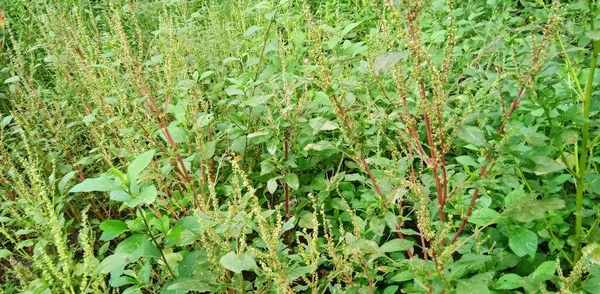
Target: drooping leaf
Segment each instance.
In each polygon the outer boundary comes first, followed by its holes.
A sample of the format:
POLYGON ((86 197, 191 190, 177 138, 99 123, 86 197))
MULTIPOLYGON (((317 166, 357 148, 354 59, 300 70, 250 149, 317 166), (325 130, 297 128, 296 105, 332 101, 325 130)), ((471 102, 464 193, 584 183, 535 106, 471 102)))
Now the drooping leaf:
POLYGON ((297 190, 299 189, 299 183, 298 176, 295 174, 287 174, 283 179, 283 181, 287 183, 292 189, 297 190))
POLYGON ((0 259, 11 256, 12 255, 14 254, 9 250, 7 249, 0 249, 0 259))
POLYGON ((102 176, 97 178, 92 178, 86 179, 82 182, 76 185, 69 190, 69 193, 84 192, 91 192, 96 191, 103 192, 121 189, 121 185, 117 183, 112 179, 106 176, 102 176))
POLYGON ((137 259, 134 256, 128 253, 116 253, 109 256, 102 260, 96 269, 96 273, 107 274, 115 270, 124 268, 128 264, 133 262, 137 259))
POLYGON ((268 191, 272 194, 276 191, 277 187, 277 178, 270 178, 267 183, 267 187, 268 191))

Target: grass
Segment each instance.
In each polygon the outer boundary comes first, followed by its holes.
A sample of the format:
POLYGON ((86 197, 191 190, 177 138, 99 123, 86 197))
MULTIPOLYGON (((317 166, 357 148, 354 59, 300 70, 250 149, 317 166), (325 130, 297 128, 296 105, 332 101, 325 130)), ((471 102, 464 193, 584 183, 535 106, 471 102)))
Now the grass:
POLYGON ((596 293, 600 277, 599 177, 597 165, 600 161, 596 70, 599 35, 595 2, 420 0, 382 1, 179 1, 83 0, 27 2, 7 0, 0 8, 0 118, 0 293, 306 293, 596 293))

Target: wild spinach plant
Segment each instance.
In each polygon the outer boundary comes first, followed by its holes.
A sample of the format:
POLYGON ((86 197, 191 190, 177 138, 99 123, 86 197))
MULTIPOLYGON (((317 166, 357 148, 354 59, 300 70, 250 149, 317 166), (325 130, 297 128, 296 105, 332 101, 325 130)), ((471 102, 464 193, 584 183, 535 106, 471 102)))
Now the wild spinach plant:
POLYGON ((0 293, 471 293, 598 293, 600 282, 600 205, 598 95, 596 71, 600 37, 596 1, 582 0, 563 3, 549 1, 391 0, 276 1, 124 0, 7 0, 0 4, 0 185, 0 293))

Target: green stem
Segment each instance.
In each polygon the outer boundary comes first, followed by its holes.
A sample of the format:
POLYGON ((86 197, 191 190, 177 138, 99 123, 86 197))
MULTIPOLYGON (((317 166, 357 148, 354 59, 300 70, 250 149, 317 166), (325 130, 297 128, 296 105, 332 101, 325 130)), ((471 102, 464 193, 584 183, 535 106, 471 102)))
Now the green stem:
MULTIPOLYGON (((598 55, 600 52, 600 40, 594 40, 593 43, 592 55, 588 77, 584 95, 582 112, 584 119, 582 126, 582 138, 581 145, 579 149, 578 175, 576 187, 576 202, 575 215, 576 219, 575 224, 576 243, 575 246, 574 261, 577 262, 581 256, 582 239, 584 238, 583 229, 583 218, 582 214, 583 208, 583 200, 586 183, 585 176, 588 158, 589 130, 589 121, 591 105, 591 99, 593 91, 593 82, 598 59, 598 55)), ((595 12, 593 8, 592 1, 588 0, 589 10, 591 20, 590 25, 591 29, 594 30, 594 26, 595 12)))
POLYGON ((163 250, 162 246, 159 244, 155 238, 147 221, 146 218, 145 212, 141 208, 137 207, 142 217, 143 222, 147 230, 147 231, 151 238, 154 244, 160 253, 161 257, 167 268, 169 273, 174 280, 176 277, 165 256, 163 250))

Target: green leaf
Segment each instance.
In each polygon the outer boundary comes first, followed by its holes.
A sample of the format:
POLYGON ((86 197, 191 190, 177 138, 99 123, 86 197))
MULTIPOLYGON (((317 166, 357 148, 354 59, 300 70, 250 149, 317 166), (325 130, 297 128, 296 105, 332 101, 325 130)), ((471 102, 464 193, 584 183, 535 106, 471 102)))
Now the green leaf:
POLYGON ((75 177, 76 173, 75 171, 72 171, 68 173, 61 179, 57 185, 58 189, 63 194, 69 181, 75 177))
POLYGON ((534 170, 533 170, 536 175, 544 175, 560 171, 566 168, 565 164, 559 162, 548 157, 544 156, 537 156, 532 159, 535 164, 534 170))
POLYGON ((485 208, 480 208, 476 210, 475 210, 469 218, 468 221, 478 226, 483 226, 487 224, 494 223, 497 221, 500 216, 500 214, 494 210, 493 209, 485 208))
POLYGON ((107 274, 114 270, 123 268, 128 264, 133 262, 138 258, 134 258, 132 254, 126 253, 116 253, 107 257, 100 263, 96 269, 96 273, 107 274))
POLYGON ((377 77, 381 71, 388 72, 401 60, 406 59, 409 55, 409 51, 393 51, 389 52, 383 53, 375 57, 374 64, 374 73, 377 77))
POLYGON ((312 229, 314 224, 314 214, 308 211, 304 210, 303 211, 299 213, 299 219, 298 226, 302 228, 305 228, 312 229))
POLYGON ((506 215, 520 222, 530 222, 539 219, 544 218, 545 213, 554 210, 561 209, 565 207, 565 201, 561 199, 556 198, 548 199, 542 199, 540 200, 528 198, 521 198, 512 203, 507 209, 506 215))
POLYGON ((397 292, 399 288, 399 286, 395 285, 394 286, 390 286, 386 287, 384 291, 383 290, 383 294, 393 294, 397 293, 397 292))
POLYGON ((519 227, 518 228, 511 230, 509 237, 509 246, 516 255, 520 257, 527 255, 534 257, 537 250, 538 243, 538 239, 537 234, 525 228, 519 227))
POLYGON ((268 191, 272 194, 276 191, 278 185, 277 180, 279 178, 270 178, 267 183, 267 187, 268 191))
POLYGON ((254 259, 248 251, 243 253, 240 257, 235 252, 231 251, 221 258, 220 262, 223 267, 235 273, 240 273, 243 271, 251 270, 252 269, 257 268, 256 261, 255 263, 254 259))
POLYGON ((283 181, 287 183, 292 189, 297 190, 299 189, 299 182, 298 178, 296 174, 287 174, 283 179, 283 181))
POLYGON ((0 259, 11 256, 12 255, 14 254, 9 250, 7 249, 0 249, 0 259))
POLYGON ((595 294, 600 294, 600 287, 597 285, 600 285, 600 276, 596 276, 598 277, 593 277, 586 281, 583 286, 582 289, 588 293, 595 294))
POLYGON ((600 30, 590 30, 585 32, 585 36, 595 41, 598 40, 600 40, 600 30))
POLYGON ((137 156, 129 166, 127 172, 127 177, 130 182, 137 182, 139 174, 149 165, 153 158, 155 151, 153 150, 149 150, 137 156))
POLYGON ((503 275, 495 282, 494 287, 496 289, 505 290, 509 290, 516 289, 522 287, 523 279, 524 278, 516 274, 510 273, 509 274, 505 274, 503 275))
POLYGON ((473 126, 464 125, 460 127, 459 128, 457 132, 457 136, 462 140, 466 142, 479 147, 480 146, 484 145, 486 142, 484 134, 482 130, 477 127, 473 126))
POLYGON ((156 199, 157 195, 157 191, 155 186, 153 185, 149 185, 151 186, 146 186, 136 197, 124 203, 128 206, 133 208, 141 205, 153 203, 156 199))
POLYGON ((513 190, 507 194, 504 200, 506 208, 507 207, 509 207, 520 199, 525 198, 525 193, 523 189, 523 185, 518 188, 513 190))
POLYGON ((103 192, 121 189, 121 185, 117 183, 111 178, 104 176, 96 178, 91 178, 87 179, 70 189, 69 193, 84 192, 91 192, 96 191, 103 192))
POLYGON ((100 238, 100 240, 105 241, 109 241, 117 237, 123 233, 129 230, 127 225, 123 221, 119 220, 105 220, 100 224, 100 228, 103 232, 100 238))
POLYGON ((411 280, 415 277, 415 273, 411 271, 405 271, 399 273, 390 279, 391 281, 396 282, 402 282, 411 280))
POLYGON ((493 279, 494 274, 495 273, 491 272, 486 273, 478 274, 466 280, 459 280, 457 283, 456 294, 482 294, 491 293, 488 287, 489 282, 493 279))
POLYGON ((556 271, 556 265, 557 267, 556 261, 545 261, 537 267, 533 274, 531 276, 532 279, 538 283, 553 278, 556 271))
POLYGON ((167 290, 176 291, 176 290, 185 291, 182 293, 186 293, 190 291, 201 292, 207 292, 214 293, 216 289, 215 287, 207 283, 199 281, 197 278, 182 277, 165 286, 167 290))
POLYGON ((457 161, 463 165, 470 166, 478 166, 478 164, 476 160, 469 156, 459 156, 455 158, 457 161))
POLYGON ((110 192, 109 196, 110 200, 121 202, 123 202, 131 200, 132 198, 130 194, 123 190, 119 189, 120 190, 114 190, 110 192))
POLYGON ((345 248, 344 253, 347 255, 355 254, 355 252, 359 252, 360 254, 367 253, 379 253, 380 251, 379 247, 375 241, 365 239, 361 238, 362 239, 357 239, 352 242, 345 248))
POLYGON ((130 254, 133 258, 137 259, 141 257, 158 258, 160 257, 160 252, 157 247, 153 244, 148 235, 138 233, 131 236, 120 242, 115 249, 115 253, 130 254))
POLYGON ((386 253, 391 252, 404 251, 410 249, 414 246, 414 242, 409 240, 403 239, 394 239, 392 240, 387 242, 382 245, 379 249, 380 252, 382 252, 386 253))
POLYGON ((18 76, 13 76, 9 78, 4 81, 4 84, 7 84, 16 82, 20 81, 20 77, 18 76))
POLYGON ((343 36, 347 34, 359 25, 360 25, 361 22, 354 22, 356 23, 351 23, 349 24, 342 30, 341 35, 343 36))

